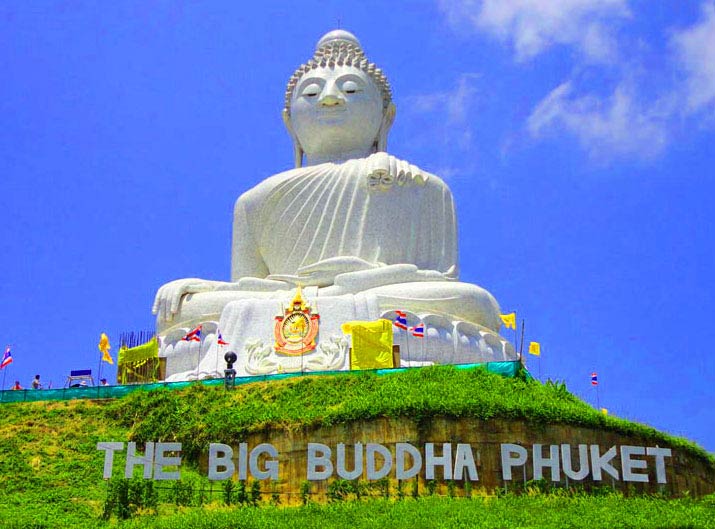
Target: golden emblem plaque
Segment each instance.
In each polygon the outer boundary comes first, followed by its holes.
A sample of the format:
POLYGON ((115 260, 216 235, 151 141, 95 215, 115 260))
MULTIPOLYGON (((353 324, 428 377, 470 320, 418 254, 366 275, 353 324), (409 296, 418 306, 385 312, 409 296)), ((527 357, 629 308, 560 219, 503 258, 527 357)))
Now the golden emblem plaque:
POLYGON ((310 305, 303 300, 301 287, 298 286, 295 297, 288 307, 282 309, 283 313, 275 317, 274 335, 275 339, 275 349, 276 353, 293 356, 302 355, 315 349, 316 345, 315 339, 319 329, 319 314, 313 313, 310 305))

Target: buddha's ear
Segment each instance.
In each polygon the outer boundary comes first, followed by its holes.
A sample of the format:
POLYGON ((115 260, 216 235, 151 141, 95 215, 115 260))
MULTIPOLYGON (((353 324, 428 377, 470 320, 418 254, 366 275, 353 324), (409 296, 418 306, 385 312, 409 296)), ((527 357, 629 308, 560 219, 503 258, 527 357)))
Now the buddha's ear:
POLYGON ((292 126, 290 116, 288 109, 283 109, 282 114, 283 120, 287 130, 292 140, 294 149, 294 159, 295 167, 298 168, 302 167, 303 155, 304 152, 299 142, 297 137, 294 132, 292 126))
POLYGON ((378 134, 376 144, 378 152, 386 152, 387 148, 387 136, 395 118, 396 110, 394 103, 390 102, 384 112, 381 125, 378 134))

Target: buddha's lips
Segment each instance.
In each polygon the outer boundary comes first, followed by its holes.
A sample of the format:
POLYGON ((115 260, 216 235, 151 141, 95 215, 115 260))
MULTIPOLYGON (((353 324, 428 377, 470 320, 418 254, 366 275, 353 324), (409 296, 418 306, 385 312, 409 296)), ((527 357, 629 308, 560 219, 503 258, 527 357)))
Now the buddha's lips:
POLYGON ((337 109, 333 110, 322 110, 317 113, 316 117, 319 121, 330 120, 334 120, 343 118, 346 114, 344 109, 337 109))
POLYGON ((319 115, 322 114, 328 114, 328 115, 345 112, 347 109, 344 105, 336 106, 338 105, 331 107, 323 107, 318 109, 317 112, 319 115))

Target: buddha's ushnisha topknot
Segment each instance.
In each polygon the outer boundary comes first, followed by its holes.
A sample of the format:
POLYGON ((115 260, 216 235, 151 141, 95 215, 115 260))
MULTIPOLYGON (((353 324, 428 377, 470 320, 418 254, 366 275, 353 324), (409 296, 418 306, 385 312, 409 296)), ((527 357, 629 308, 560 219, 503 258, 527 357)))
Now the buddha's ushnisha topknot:
POLYGON ((385 75, 374 63, 370 63, 366 57, 357 38, 352 34, 343 30, 336 30, 328 33, 319 40, 314 56, 306 63, 300 66, 289 79, 285 95, 285 111, 290 113, 290 104, 294 90, 302 76, 312 70, 319 68, 342 66, 353 66, 365 72, 375 83, 381 94, 383 102, 383 108, 387 108, 392 100, 391 88, 385 75))

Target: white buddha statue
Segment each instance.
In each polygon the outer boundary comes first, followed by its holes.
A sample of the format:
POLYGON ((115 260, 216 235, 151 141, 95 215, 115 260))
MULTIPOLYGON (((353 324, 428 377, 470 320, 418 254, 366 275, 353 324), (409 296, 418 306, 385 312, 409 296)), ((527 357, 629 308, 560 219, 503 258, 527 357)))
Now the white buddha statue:
POLYGON ((500 323, 498 303, 484 288, 458 281, 456 221, 451 191, 441 179, 386 153, 387 136, 396 112, 389 85, 381 70, 367 60, 356 37, 344 30, 329 32, 319 41, 314 57, 295 72, 288 83, 283 117, 294 144, 295 168, 267 179, 238 198, 234 211, 231 282, 190 278, 173 281, 159 288, 153 307, 162 344, 162 355, 167 357, 169 379, 185 379, 222 374, 223 352, 214 339, 217 326, 239 358, 236 366, 240 374, 279 372, 299 369, 344 369, 345 340, 340 337, 339 325, 346 320, 388 318, 397 310, 408 312, 410 325, 423 320, 427 325, 427 338, 418 346, 412 343, 414 362, 439 362, 501 360, 514 356, 513 348, 497 336, 500 323), (313 358, 283 358, 272 350, 273 317, 291 300, 299 284, 306 299, 319 306, 321 322, 319 342, 313 358), (185 332, 202 323, 205 339, 194 353, 190 344, 179 339, 185 332))

